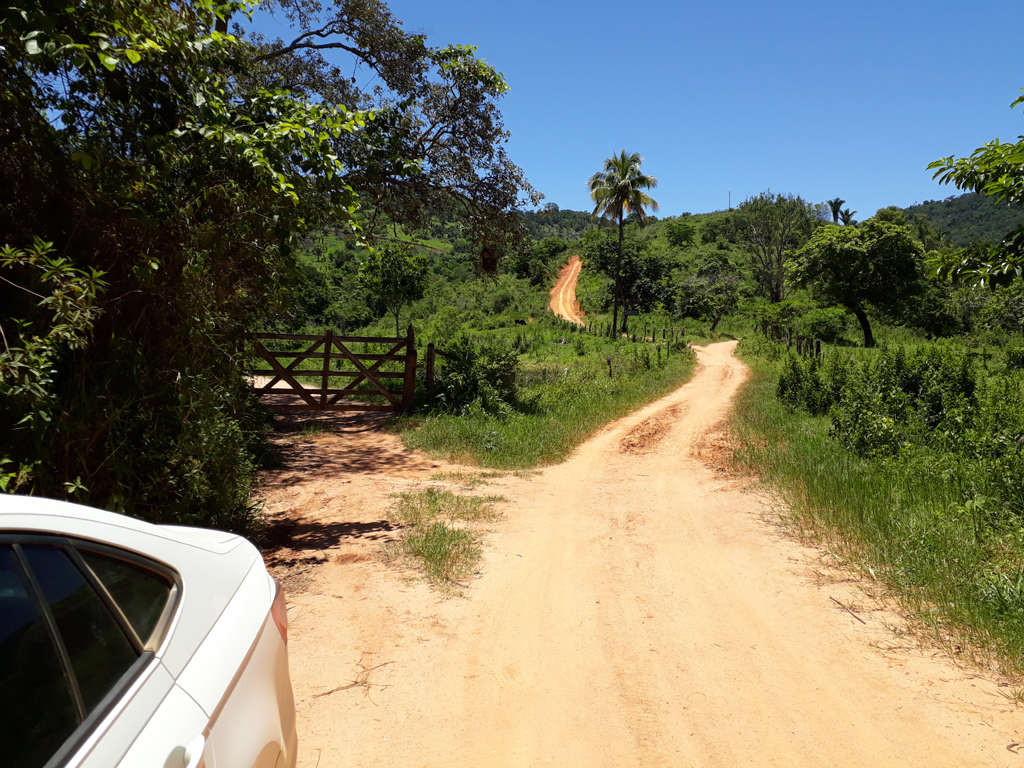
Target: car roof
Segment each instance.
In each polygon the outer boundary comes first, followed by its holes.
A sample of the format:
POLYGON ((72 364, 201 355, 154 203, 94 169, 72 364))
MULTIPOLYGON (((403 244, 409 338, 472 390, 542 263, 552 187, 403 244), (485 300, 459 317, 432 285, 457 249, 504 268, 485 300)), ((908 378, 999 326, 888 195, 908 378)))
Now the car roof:
POLYGON ((146 540, 155 538, 195 547, 216 553, 224 553, 239 545, 243 539, 233 534, 217 530, 153 524, 130 516, 63 501, 32 496, 0 495, 0 530, 35 531, 72 536, 134 548, 147 549, 146 540))

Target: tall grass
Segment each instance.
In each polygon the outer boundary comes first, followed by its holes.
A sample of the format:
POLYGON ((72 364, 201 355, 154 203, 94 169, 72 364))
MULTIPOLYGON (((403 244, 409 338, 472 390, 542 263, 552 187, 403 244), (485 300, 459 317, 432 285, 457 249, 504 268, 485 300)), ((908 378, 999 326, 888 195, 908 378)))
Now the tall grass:
POLYGON ((982 501, 966 492, 971 468, 925 447, 894 457, 861 458, 829 437, 829 419, 787 409, 775 396, 779 365, 754 354, 745 340, 747 361, 755 373, 741 394, 733 419, 737 463, 754 472, 781 496, 790 512, 792 522, 806 533, 828 540, 829 546, 890 586, 904 608, 951 646, 978 648, 977 662, 1011 673, 1024 673, 1024 531, 1019 520, 993 519, 982 501))

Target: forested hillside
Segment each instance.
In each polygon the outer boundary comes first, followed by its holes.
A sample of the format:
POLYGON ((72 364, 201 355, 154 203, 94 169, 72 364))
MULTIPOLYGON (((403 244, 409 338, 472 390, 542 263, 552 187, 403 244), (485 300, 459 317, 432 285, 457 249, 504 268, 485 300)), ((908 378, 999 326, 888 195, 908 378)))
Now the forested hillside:
POLYGON ((902 209, 913 219, 923 216, 939 232, 947 234, 953 245, 960 247, 966 247, 978 241, 997 243, 1009 232, 1024 224, 1024 211, 1018 206, 996 203, 992 198, 972 192, 938 201, 929 201, 902 209))

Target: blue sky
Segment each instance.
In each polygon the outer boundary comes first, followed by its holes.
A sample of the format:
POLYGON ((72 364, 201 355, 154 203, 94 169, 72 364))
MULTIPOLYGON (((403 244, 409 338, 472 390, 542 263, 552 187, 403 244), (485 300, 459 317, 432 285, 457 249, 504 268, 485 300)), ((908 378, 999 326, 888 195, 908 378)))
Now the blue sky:
POLYGON ((926 164, 945 155, 966 155, 989 139, 1014 140, 1024 132, 1024 107, 1008 108, 1024 86, 1024 0, 891 0, 887 2, 755 2, 751 1, 614 3, 606 1, 391 0, 388 5, 408 31, 426 33, 431 46, 459 43, 479 46, 478 54, 504 74, 512 89, 500 104, 511 137, 507 150, 535 187, 563 209, 590 210, 585 182, 609 155, 623 148, 643 154, 644 170, 660 180, 653 195, 661 204, 660 216, 722 209, 768 189, 819 202, 839 195, 862 220, 884 205, 906 206, 959 193, 932 180, 926 164))

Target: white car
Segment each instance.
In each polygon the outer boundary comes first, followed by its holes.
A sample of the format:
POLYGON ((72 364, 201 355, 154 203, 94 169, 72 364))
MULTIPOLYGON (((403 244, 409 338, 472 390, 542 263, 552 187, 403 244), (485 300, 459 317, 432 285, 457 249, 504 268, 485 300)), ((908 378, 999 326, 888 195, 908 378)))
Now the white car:
POLYGON ((0 495, 0 765, 9 768, 199 768, 294 768, 297 748, 294 702, 287 661, 287 613, 281 586, 268 574, 257 550, 243 538, 219 531, 151 524, 117 514, 57 501, 0 495))

